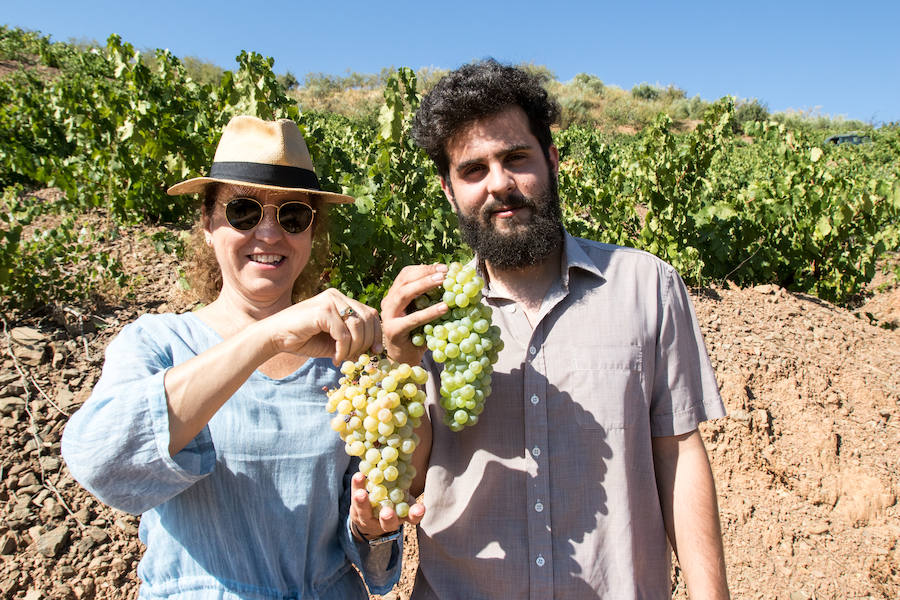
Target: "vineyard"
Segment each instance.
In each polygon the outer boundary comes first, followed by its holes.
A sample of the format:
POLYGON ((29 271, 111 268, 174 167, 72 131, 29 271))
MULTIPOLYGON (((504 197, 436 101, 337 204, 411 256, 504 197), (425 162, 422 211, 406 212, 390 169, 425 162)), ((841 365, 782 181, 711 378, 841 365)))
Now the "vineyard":
MULTIPOLYGON (((569 119, 553 134, 561 156, 559 187, 567 229, 576 236, 646 249, 676 266, 691 288, 730 417, 703 430, 719 485, 730 577, 743 598, 891 598, 900 592, 900 544, 896 526, 898 365, 900 250, 900 123, 866 129, 870 144, 825 144, 832 131, 774 119, 738 121, 744 112, 728 97, 703 107, 689 131, 663 112, 635 134, 618 134, 581 119, 569 119), (878 289, 892 292, 894 309, 877 310, 864 303, 878 289), (869 558, 857 549, 871 543, 875 549, 869 558)), ((80 48, 16 29, 0 27, 0 310, 7 339, 0 408, 6 442, 0 446, 0 500, 6 502, 0 527, 0 597, 95 597, 122 598, 135 598, 135 566, 140 554, 133 519, 101 506, 73 482, 58 459, 58 438, 65 421, 97 379, 104 345, 121 325, 146 310, 190 310, 191 301, 173 298, 172 287, 189 288, 182 274, 184 255, 198 206, 192 198, 167 196, 164 190, 178 181, 206 173, 223 125, 235 114, 294 119, 305 136, 323 189, 352 195, 357 203, 330 208, 331 254, 325 282, 375 307, 403 265, 466 259, 468 251, 458 240, 455 216, 440 190, 433 166, 407 135, 424 83, 407 67, 387 73, 375 119, 305 109, 273 72, 274 61, 252 52, 240 53, 236 69, 202 82, 192 77, 183 61, 164 50, 144 54, 114 35, 100 48, 80 48), (7 328, 43 320, 63 323, 29 360, 15 353, 7 328), (47 553, 39 541, 75 521, 82 525, 47 553), (33 588, 44 596, 22 596, 33 588)), ((685 598, 683 583, 675 578, 676 597, 685 598)))
MULTIPOLYGON (((357 204, 332 210, 332 255, 328 283, 376 306, 396 272, 409 263, 452 260, 466 255, 455 234, 455 217, 440 192, 432 165, 406 134, 418 101, 415 72, 403 67, 387 78, 377 123, 355 120, 331 113, 302 112, 275 77, 272 60, 246 51, 236 58, 239 68, 216 83, 199 84, 190 78, 179 59, 163 50, 148 58, 114 35, 103 49, 83 50, 17 29, 2 29, 0 59, 30 65, 0 78, 0 185, 3 189, 0 288, 5 304, 14 309, 86 300, 113 289, 132 292, 134 285, 116 257, 94 251, 92 241, 114 235, 121 226, 165 223, 173 226, 154 240, 162 252, 180 252, 196 207, 193 201, 164 194, 172 183, 206 172, 222 126, 235 114, 293 118, 299 123, 311 149, 323 188, 354 195, 357 204), (63 194, 51 202, 29 196, 29 189, 58 188, 63 194)), ((568 230, 579 236, 647 249, 673 264, 692 285, 729 281, 742 285, 771 283, 840 303, 849 302, 874 275, 879 256, 900 246, 900 126, 884 126, 871 132, 871 144, 824 146, 822 132, 806 132, 774 122, 747 122, 740 136, 734 135, 734 101, 725 97, 707 108, 700 123, 690 133, 678 133, 665 113, 636 136, 610 137, 593 128, 573 125, 555 134, 561 157, 560 187, 568 230)))

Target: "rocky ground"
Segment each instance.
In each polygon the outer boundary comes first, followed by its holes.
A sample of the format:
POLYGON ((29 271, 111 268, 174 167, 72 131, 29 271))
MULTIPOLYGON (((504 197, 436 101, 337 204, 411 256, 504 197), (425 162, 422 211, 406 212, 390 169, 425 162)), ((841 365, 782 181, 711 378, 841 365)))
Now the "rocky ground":
MULTIPOLYGON (((887 328, 900 324, 900 289, 889 279, 873 283, 872 294, 861 308, 849 310, 771 286, 740 290, 729 286, 695 290, 692 294, 730 416, 703 426, 718 487, 730 582, 734 598, 801 600, 851 598, 900 599, 900 379, 900 331, 887 328)), ((99 375, 105 345, 122 326, 144 312, 182 311, 192 307, 176 285, 176 263, 158 256, 144 235, 124 235, 113 244, 137 280, 136 298, 88 310, 62 306, 40 314, 3 314, 0 363, 0 597, 8 599, 73 598, 129 599, 137 597, 136 565, 143 551, 136 534, 138 518, 102 506, 73 481, 59 455, 60 435, 67 419, 85 399, 99 375)), ((416 560, 414 532, 410 532, 404 578, 390 597, 407 599, 416 560)), ((687 598, 677 567, 673 576, 674 598, 687 598)))

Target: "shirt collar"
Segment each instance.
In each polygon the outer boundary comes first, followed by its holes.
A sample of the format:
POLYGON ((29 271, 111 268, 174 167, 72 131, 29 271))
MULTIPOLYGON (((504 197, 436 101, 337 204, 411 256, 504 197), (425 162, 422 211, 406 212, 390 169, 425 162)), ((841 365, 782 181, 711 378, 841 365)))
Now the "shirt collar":
MULTIPOLYGON (((575 269, 583 270, 603 279, 602 270, 592 261, 579 244, 577 239, 566 231, 564 231, 564 247, 560 258, 562 279, 560 283, 563 289, 568 293, 570 276, 570 270, 575 269)), ((484 298, 496 298, 500 296, 490 288, 490 280, 484 267, 484 262, 477 257, 472 260, 476 262, 477 269, 487 284, 482 291, 484 298)))
POLYGON ((576 238, 567 232, 564 232, 564 252, 561 259, 562 286, 567 292, 569 288, 570 273, 572 269, 579 269, 595 275, 599 278, 604 279, 603 272, 587 254, 583 249, 576 238))

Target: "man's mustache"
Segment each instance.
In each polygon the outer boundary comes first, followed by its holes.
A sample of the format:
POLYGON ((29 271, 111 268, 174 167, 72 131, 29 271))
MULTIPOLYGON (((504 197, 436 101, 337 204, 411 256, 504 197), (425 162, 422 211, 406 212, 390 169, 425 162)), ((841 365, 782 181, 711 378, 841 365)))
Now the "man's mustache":
POLYGON ((491 215, 495 212, 502 210, 511 209, 509 210, 525 207, 532 209, 536 209, 535 203, 525 197, 520 193, 511 193, 505 197, 496 199, 492 198, 487 200, 481 208, 481 217, 485 220, 489 220, 491 215))

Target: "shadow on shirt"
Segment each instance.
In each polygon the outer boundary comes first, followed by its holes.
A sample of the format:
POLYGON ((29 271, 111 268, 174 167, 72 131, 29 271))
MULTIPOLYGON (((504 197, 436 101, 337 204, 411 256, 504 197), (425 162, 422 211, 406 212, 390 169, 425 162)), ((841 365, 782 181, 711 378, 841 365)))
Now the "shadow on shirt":
MULTIPOLYGON (((483 466, 482 474, 469 498, 456 498, 458 508, 440 524, 431 540, 451 558, 457 573, 468 573, 464 580, 453 583, 454 594, 475 598, 486 589, 510 598, 525 597, 538 588, 530 580, 528 569, 539 576, 543 569, 553 569, 552 592, 562 597, 593 597, 596 593, 585 579, 597 580, 597 573, 583 573, 581 565, 594 566, 602 550, 583 542, 609 512, 605 482, 612 451, 607 439, 609 431, 567 393, 546 382, 547 426, 528 424, 523 428, 515 426, 531 416, 532 403, 526 398, 521 368, 517 368, 506 374, 494 372, 492 388, 515 387, 503 397, 521 399, 504 406, 498 395, 489 398, 477 425, 457 433, 446 431, 436 435, 435 443, 450 444, 442 454, 454 457, 456 468, 436 463, 433 452, 430 474, 438 473, 436 486, 451 495, 457 494, 450 484, 466 471, 473 478, 483 466), (535 568, 538 553, 544 560, 543 566, 535 568), (553 428, 554 423, 567 423, 565 430, 553 428), (526 440, 525 428, 535 430, 526 440), (579 452, 575 448, 587 448, 589 452, 579 452)), ((420 575, 442 577, 439 557, 432 566, 423 561, 420 575)), ((439 497, 436 506, 428 506, 429 511, 444 510, 439 497)), ((431 597, 419 588, 413 598, 431 597)), ((420 527, 419 542, 428 536, 420 527)), ((441 421, 432 426, 447 429, 441 421)))

